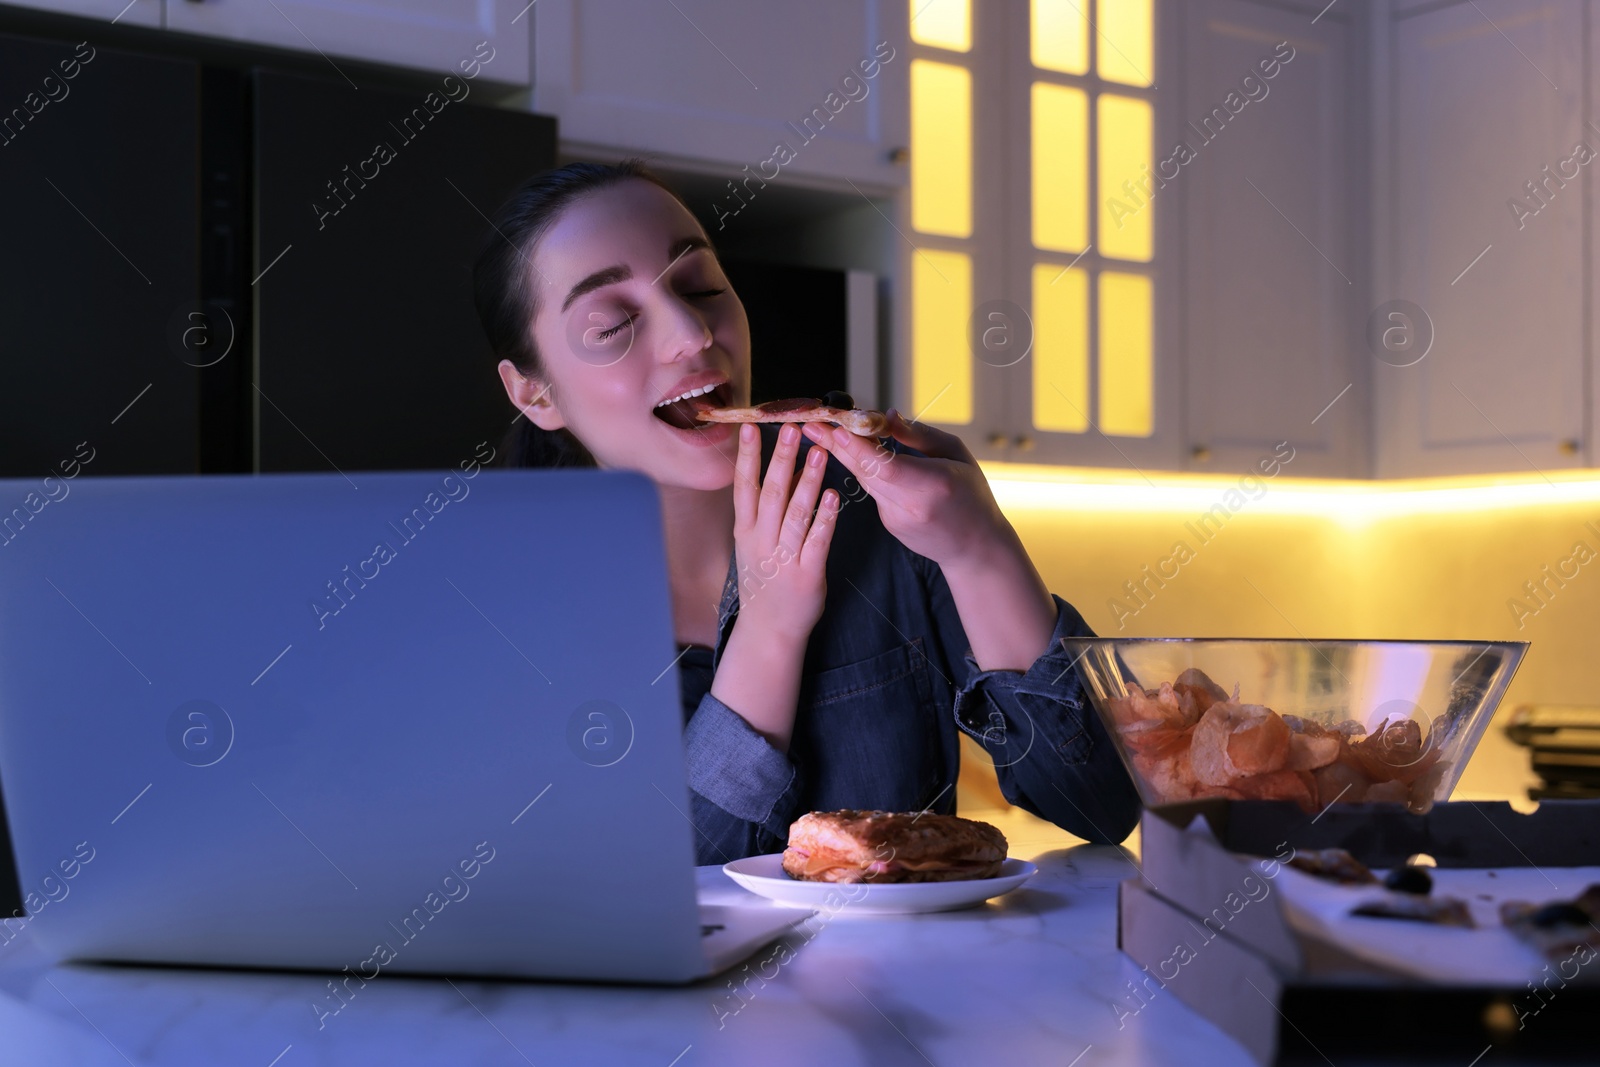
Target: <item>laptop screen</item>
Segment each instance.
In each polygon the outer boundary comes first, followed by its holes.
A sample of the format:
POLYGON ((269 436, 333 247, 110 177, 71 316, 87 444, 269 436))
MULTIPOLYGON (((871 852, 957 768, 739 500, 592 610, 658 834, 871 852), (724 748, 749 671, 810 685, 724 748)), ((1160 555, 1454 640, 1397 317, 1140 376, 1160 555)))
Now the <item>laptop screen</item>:
MULTIPOLYGON (((71 957, 207 964, 677 980, 701 967, 677 688, 662 670, 675 660, 657 496, 647 479, 623 472, 483 470, 464 463, 459 471, 78 480, 0 546, 0 773, 27 914, 23 922, 48 949, 71 957)), ((37 484, 0 481, 0 500, 24 500, 37 484)))

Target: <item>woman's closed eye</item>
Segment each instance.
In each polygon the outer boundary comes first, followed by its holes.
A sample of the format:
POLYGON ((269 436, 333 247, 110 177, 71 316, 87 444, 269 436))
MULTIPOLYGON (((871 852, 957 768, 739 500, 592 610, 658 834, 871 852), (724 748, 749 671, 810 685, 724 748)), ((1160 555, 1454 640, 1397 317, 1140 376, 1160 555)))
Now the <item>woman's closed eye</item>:
POLYGON ((595 339, 602 342, 610 339, 632 324, 636 320, 637 316, 630 315, 614 326, 593 333, 595 339))
MULTIPOLYGON (((616 325, 603 329, 596 330, 592 334, 595 340, 602 342, 607 341, 635 323, 639 315, 629 315, 616 325)), ((697 300, 711 299, 726 293, 726 287, 692 291, 684 294, 685 298, 697 300)))

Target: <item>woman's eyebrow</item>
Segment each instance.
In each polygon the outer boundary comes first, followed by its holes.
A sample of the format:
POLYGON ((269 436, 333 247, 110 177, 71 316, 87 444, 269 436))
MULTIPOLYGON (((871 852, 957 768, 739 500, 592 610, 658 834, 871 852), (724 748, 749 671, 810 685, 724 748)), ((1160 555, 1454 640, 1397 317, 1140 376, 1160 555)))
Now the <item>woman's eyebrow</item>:
POLYGON ((695 249, 710 249, 709 243, 704 237, 697 235, 688 235, 674 240, 668 248, 668 256, 670 261, 674 263, 686 253, 695 249))
POLYGON ((669 261, 668 266, 661 271, 652 282, 652 286, 663 276, 685 255, 692 250, 703 250, 712 251, 709 243, 704 237, 697 235, 687 235, 673 240, 667 250, 669 261))
MULTIPOLYGON (((630 279, 632 275, 631 268, 624 264, 617 264, 592 273, 575 284, 564 299, 561 311, 567 310, 574 301, 586 294, 602 287, 630 279)), ((710 249, 710 244, 703 236, 690 235, 674 239, 668 249, 669 267, 689 251, 697 249, 710 249)))
POLYGON ((562 311, 566 311, 576 299, 599 288, 632 278, 631 268, 626 265, 615 265, 592 273, 575 284, 566 296, 562 305, 562 311))

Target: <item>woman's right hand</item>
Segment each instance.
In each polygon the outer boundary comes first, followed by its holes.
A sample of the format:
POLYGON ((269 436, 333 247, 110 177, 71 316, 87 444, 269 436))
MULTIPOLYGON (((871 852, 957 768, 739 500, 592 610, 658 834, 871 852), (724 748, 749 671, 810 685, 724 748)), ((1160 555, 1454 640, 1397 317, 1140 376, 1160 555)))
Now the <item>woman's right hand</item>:
POLYGON ((792 737, 806 646, 824 607, 826 559, 840 506, 836 491, 820 492, 828 451, 814 446, 796 483, 794 468, 801 436, 794 424, 783 425, 764 482, 760 477, 760 436, 755 424, 741 425, 734 488, 734 528, 740 607, 709 692, 740 716, 780 752, 787 752, 792 737))
POLYGON ((824 447, 812 446, 797 483, 794 470, 801 434, 794 424, 783 424, 764 481, 760 477, 760 438, 757 426, 745 423, 740 429, 734 486, 734 531, 739 585, 740 623, 753 626, 765 635, 805 642, 822 613, 826 593, 825 563, 840 507, 840 497, 834 490, 820 491, 828 453, 824 447))

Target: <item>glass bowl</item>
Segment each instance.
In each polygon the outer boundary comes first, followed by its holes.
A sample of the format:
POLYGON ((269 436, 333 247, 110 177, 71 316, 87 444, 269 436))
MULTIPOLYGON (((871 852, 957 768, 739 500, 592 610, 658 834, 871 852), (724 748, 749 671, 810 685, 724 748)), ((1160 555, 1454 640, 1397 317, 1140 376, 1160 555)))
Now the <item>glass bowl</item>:
POLYGON ((1309 814, 1333 803, 1399 802, 1420 813, 1449 796, 1529 646, 1522 642, 1107 638, 1074 638, 1064 642, 1077 663, 1089 697, 1115 743, 1147 807, 1213 797, 1294 801, 1309 814))

